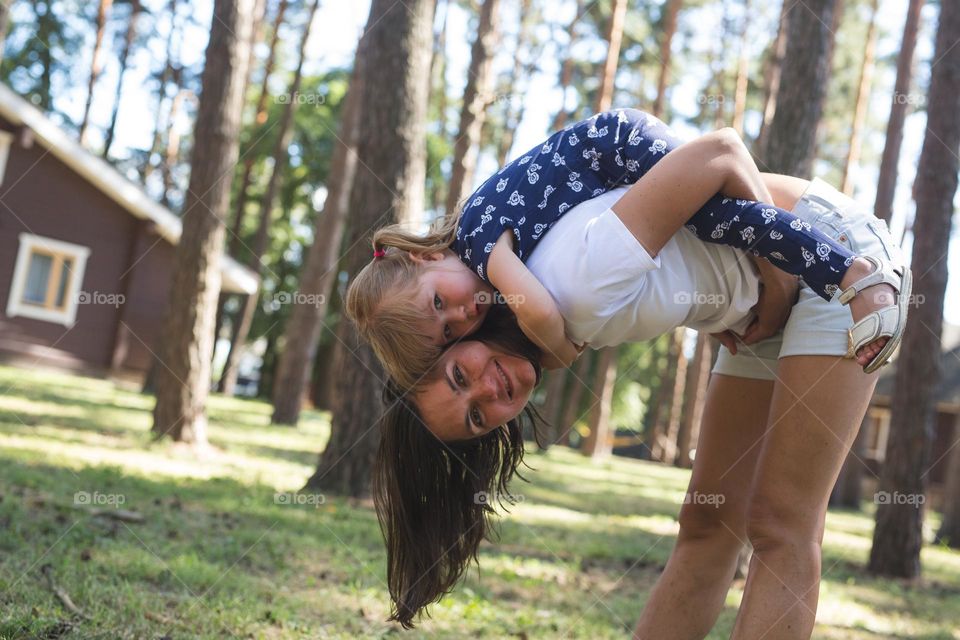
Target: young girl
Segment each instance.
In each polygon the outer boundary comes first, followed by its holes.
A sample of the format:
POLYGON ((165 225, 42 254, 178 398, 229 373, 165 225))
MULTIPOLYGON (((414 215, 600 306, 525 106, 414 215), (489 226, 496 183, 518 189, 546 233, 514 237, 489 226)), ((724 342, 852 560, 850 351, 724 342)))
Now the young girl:
MULTIPOLYGON (((558 132, 493 175, 468 199, 461 216, 443 219, 424 237, 392 225, 374 235, 374 259, 356 278, 347 293, 347 311, 382 361, 390 377, 407 389, 434 363, 441 347, 476 330, 491 304, 503 301, 516 315, 520 328, 543 352, 544 367, 568 366, 583 345, 576 345, 565 335, 564 320, 549 293, 523 264, 554 223, 572 207, 620 185, 637 183, 596 222, 607 233, 669 238, 683 224, 702 241, 729 245, 770 260, 754 261, 766 282, 783 281, 782 270, 800 276, 822 299, 831 300, 842 284, 849 285, 839 298, 844 305, 852 300, 855 323, 850 332, 850 350, 869 373, 887 361, 899 343, 906 317, 905 309, 886 300, 868 300, 856 294, 876 284, 892 295, 894 284, 903 296, 909 296, 909 274, 873 257, 859 258, 840 243, 783 209, 757 201, 773 199, 743 143, 732 129, 719 130, 680 146, 671 131, 659 120, 638 110, 626 109, 601 113, 558 132)), ((637 248, 610 247, 611 252, 631 252, 637 248)))

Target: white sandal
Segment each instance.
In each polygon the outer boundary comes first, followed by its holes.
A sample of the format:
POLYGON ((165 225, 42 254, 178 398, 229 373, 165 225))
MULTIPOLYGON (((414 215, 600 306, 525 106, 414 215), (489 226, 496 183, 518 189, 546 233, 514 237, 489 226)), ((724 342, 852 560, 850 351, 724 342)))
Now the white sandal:
POLYGON ((848 348, 847 357, 855 358, 857 350, 873 341, 883 337, 890 337, 887 342, 873 359, 863 367, 864 373, 871 373, 887 364, 901 342, 907 319, 907 314, 912 287, 912 273, 906 265, 896 265, 888 261, 868 255, 862 257, 875 266, 874 271, 851 285, 840 294, 839 301, 846 305, 863 290, 871 286, 883 283, 891 285, 897 293, 897 303, 872 312, 853 325, 848 331, 848 348))

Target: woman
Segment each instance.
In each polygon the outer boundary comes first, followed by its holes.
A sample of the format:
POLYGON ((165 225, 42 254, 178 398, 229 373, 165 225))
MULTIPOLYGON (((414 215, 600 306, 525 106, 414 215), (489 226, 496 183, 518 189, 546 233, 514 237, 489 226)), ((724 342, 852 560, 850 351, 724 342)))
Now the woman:
MULTIPOLYGON (((835 301, 828 303, 803 285, 793 306, 780 304, 789 316, 778 333, 749 344, 724 341, 709 384, 689 494, 723 496, 723 501, 688 500, 681 508, 677 545, 638 622, 635 638, 702 638, 708 633, 723 605, 741 547, 749 540, 755 550, 732 638, 809 638, 814 625, 820 573, 820 547, 828 497, 872 395, 877 376, 866 375, 848 352, 847 311, 835 301)), ((422 386, 398 404, 385 426, 376 485, 378 513, 387 525, 391 592, 398 607, 397 618, 408 624, 415 612, 451 588, 477 546, 460 547, 461 534, 486 526, 489 504, 466 504, 474 491, 505 490, 505 481, 495 472, 516 464, 516 421, 537 380, 536 358, 517 358, 517 351, 472 340, 450 347, 422 386), (434 475, 427 472, 437 459, 424 454, 410 459, 411 466, 397 466, 404 446, 394 432, 402 423, 447 452, 434 475), (400 484, 422 474, 434 484, 426 501, 411 499, 400 484), (460 508, 464 516, 452 531, 433 526, 446 520, 449 507, 460 508), (488 428, 479 433, 468 426, 471 412, 479 412, 488 428), (472 445, 486 447, 486 456, 460 458, 472 445)), ((593 346, 643 339, 684 324, 713 332, 743 332, 751 321, 750 308, 757 300, 758 273, 745 254, 735 249, 698 242, 686 228, 633 267, 611 259, 605 270, 592 263, 593 282, 577 278, 580 260, 571 259, 584 251, 584 218, 595 216, 624 194, 615 190, 570 210, 530 258, 527 265, 550 291, 568 319, 572 339, 590 340, 593 346), (619 300, 608 317, 577 319, 577 308, 587 298, 591 308, 622 291, 631 282, 637 299, 619 300)), ((860 254, 876 255, 904 265, 903 256, 882 221, 825 183, 764 174, 776 203, 860 254)))

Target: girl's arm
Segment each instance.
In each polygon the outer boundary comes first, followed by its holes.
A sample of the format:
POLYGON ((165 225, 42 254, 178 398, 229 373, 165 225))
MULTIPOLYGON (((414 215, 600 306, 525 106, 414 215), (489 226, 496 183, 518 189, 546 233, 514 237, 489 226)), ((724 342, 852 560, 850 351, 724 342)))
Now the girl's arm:
POLYGON ((718 193, 728 197, 770 203, 773 199, 761 175, 736 131, 731 128, 723 128, 683 144, 667 154, 648 170, 612 208, 617 215, 652 257, 656 256, 669 239, 707 202, 718 193))
POLYGON ((546 368, 561 368, 569 366, 577 358, 578 348, 566 336, 563 318, 552 296, 514 253, 512 233, 508 230, 502 234, 493 247, 488 262, 488 276, 491 282, 504 298, 509 308, 513 311, 524 334, 543 351, 542 366, 546 368))

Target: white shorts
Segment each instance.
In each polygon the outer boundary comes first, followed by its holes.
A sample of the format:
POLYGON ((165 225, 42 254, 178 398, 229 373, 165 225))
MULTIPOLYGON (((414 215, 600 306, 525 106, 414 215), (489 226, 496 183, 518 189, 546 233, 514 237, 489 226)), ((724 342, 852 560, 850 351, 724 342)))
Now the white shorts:
MULTIPOLYGON (((826 301, 801 282, 799 297, 784 328, 776 334, 752 345, 737 344, 738 352, 734 355, 722 345, 712 372, 734 376, 775 380, 779 358, 796 355, 828 355, 845 357, 848 351, 848 330, 853 323, 849 308, 838 301, 839 291, 830 302, 826 301)), ((792 212, 858 255, 871 255, 900 264, 906 264, 903 252, 891 236, 887 224, 866 207, 857 203, 820 179, 814 179, 792 212)))

